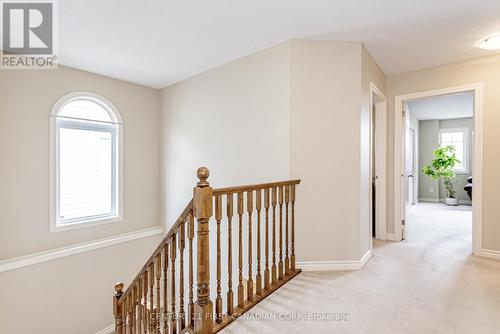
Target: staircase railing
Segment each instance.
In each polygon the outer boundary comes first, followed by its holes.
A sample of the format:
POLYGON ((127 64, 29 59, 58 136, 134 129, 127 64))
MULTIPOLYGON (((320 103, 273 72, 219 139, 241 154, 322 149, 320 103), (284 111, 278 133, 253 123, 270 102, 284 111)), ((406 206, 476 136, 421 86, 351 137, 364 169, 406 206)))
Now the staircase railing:
POLYGON ((207 168, 202 167, 197 170, 199 181, 193 192, 193 198, 125 291, 123 283, 116 283, 113 304, 116 334, 205 333, 216 333, 288 281, 300 272, 295 265, 295 188, 301 181, 297 180, 217 189, 213 189, 208 182, 209 172, 207 168), (233 264, 233 216, 238 218, 238 262, 233 264), (233 271, 237 271, 238 282, 236 300, 233 291, 233 271), (215 291, 211 293, 210 270, 216 271, 215 291), (195 303, 193 291, 195 268, 197 277, 197 299, 195 303), (211 239, 215 239, 216 251, 211 254, 209 246, 211 239), (227 240, 224 250, 220 239, 224 232, 227 240), (209 227, 216 228, 216 234, 211 237, 209 227), (188 255, 187 266, 184 260, 187 243, 188 255), (221 276, 224 260, 226 277, 221 276), (223 285, 227 291, 223 300, 222 291, 223 285), (211 295, 215 296, 215 310, 212 302, 211 295), (188 292, 186 307, 185 292, 186 288, 188 292), (215 222, 211 223, 210 218, 215 215, 215 222), (244 266, 244 252, 248 258, 244 266), (224 221, 226 230, 220 229, 224 221))

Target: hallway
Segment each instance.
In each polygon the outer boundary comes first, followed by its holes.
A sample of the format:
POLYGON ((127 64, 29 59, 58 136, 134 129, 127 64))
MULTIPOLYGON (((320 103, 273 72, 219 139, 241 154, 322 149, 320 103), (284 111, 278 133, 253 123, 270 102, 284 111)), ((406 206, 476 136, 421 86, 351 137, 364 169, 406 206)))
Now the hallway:
POLYGON ((413 207, 408 222, 407 240, 403 243, 375 241, 374 256, 363 270, 350 272, 310 272, 301 274, 254 308, 246 315, 249 320, 240 319, 229 326, 223 333, 381 333, 385 334, 458 333, 498 333, 500 323, 500 262, 471 256, 471 208, 464 206, 450 208, 440 204, 423 203, 413 207), (305 320, 309 313, 323 314, 326 312, 348 314, 349 321, 323 321, 305 320), (269 318, 271 313, 276 313, 278 320, 250 320, 252 316, 269 318), (279 320, 282 317, 293 317, 294 313, 303 319, 297 320, 279 320))

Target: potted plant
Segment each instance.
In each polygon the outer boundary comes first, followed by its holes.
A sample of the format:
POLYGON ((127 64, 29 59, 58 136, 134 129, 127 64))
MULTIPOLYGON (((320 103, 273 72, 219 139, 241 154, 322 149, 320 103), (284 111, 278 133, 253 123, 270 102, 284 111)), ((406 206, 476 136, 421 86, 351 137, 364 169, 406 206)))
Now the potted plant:
POLYGON ((438 180, 442 179, 447 192, 446 205, 458 205, 458 200, 455 196, 456 192, 454 188, 455 173, 454 170, 455 165, 461 162, 456 158, 455 147, 450 145, 436 149, 433 153, 435 157, 431 163, 423 168, 423 173, 433 179, 438 180))

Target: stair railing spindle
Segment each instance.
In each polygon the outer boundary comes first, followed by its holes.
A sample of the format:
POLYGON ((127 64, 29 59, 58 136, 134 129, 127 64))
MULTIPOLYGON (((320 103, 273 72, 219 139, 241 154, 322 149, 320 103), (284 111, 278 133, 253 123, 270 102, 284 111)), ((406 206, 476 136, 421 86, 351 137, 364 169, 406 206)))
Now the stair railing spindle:
POLYGON ((239 192, 237 195, 237 207, 239 222, 239 236, 238 240, 239 254, 238 260, 239 270, 239 274, 238 297, 238 308, 242 308, 244 305, 244 297, 243 274, 243 267, 242 254, 243 250, 242 245, 242 226, 243 204, 243 193, 239 192))
POLYGON ((262 293, 262 285, 261 262, 261 208, 261 191, 259 188, 256 192, 256 196, 255 201, 256 199, 257 221, 257 265, 256 286, 256 293, 259 297, 262 293))
POLYGON ((269 203, 270 205, 269 196, 269 190, 268 188, 264 190, 264 197, 265 219, 265 259, 264 282, 264 288, 265 290, 269 290, 270 286, 270 281, 269 258, 269 203))
POLYGON ((189 326, 194 326, 194 317, 193 284, 193 250, 194 228, 194 218, 191 212, 188 217, 188 229, 189 251, 189 301, 188 305, 189 321, 189 326))
POLYGON ((273 187, 272 190, 272 254, 272 268, 271 272, 272 280, 272 285, 275 285, 277 282, 277 276, 276 255, 276 209, 277 195, 277 191, 276 187, 273 187))
POLYGON ((222 319, 222 308, 221 285, 221 242, 220 238, 221 234, 221 227, 220 227, 222 216, 222 196, 218 194, 215 198, 215 216, 217 228, 217 242, 216 246, 217 256, 217 286, 216 284, 217 293, 215 310, 216 320, 217 323, 221 323, 222 319))
POLYGON ((227 311, 228 315, 232 315, 234 311, 234 295, 232 287, 232 228, 233 206, 233 193, 228 193, 226 199, 227 203, 226 204, 226 212, 228 220, 228 281, 227 304, 227 311))
POLYGON ((279 255, 278 272, 278 276, 279 280, 283 280, 283 187, 281 186, 277 189, 279 189, 279 197, 278 195, 279 203, 279 255))

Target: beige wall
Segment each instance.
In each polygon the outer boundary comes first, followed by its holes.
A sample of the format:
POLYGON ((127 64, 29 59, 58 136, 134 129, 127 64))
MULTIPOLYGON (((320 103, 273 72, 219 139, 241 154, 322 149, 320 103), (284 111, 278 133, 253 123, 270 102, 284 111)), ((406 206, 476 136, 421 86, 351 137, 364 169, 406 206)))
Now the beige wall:
POLYGON ((344 43, 298 40, 291 42, 291 79, 290 83, 291 105, 291 132, 290 141, 291 149, 290 164, 291 176, 302 178, 302 183, 298 191, 296 207, 297 261, 315 261, 358 260, 360 256, 359 232, 360 228, 360 107, 361 85, 361 45, 357 43, 344 43))
POLYGON ((164 89, 161 93, 162 162, 163 210, 163 223, 165 227, 172 225, 192 196, 192 189, 196 183, 196 169, 200 166, 207 166, 212 171, 209 180, 214 187, 219 187, 288 179, 289 175, 289 43, 286 42, 217 68, 164 89))
MULTIPOLYGON (((159 117, 160 93, 156 90, 61 66, 58 70, 38 70, 0 71, 0 260, 108 237, 145 228, 159 225, 160 205, 159 117), (73 91, 91 91, 106 97, 118 108, 123 119, 124 163, 124 218, 122 222, 56 233, 49 233, 49 117, 53 105, 62 96, 73 91)), ((0 273, 0 282, 2 297, 0 304, 0 333, 48 333, 59 334, 74 333, 91 334, 113 324, 111 300, 114 283, 119 280, 128 283, 160 239, 156 236, 0 273)))
POLYGON ((96 239, 158 225, 160 208, 159 133, 159 92, 156 90, 61 66, 58 70, 50 70, 0 71, 0 78, 0 186, 0 259, 4 259, 96 239), (84 90, 98 93, 111 101, 118 109, 123 119, 124 163, 124 218, 123 222, 69 231, 54 233, 49 233, 49 116, 54 103, 61 97, 71 92, 84 90))
POLYGON ((418 183, 419 193, 418 191, 419 200, 426 201, 439 201, 439 182, 428 177, 422 171, 423 167, 431 162, 434 158, 433 151, 439 147, 439 120, 426 120, 419 122, 419 136, 418 147, 419 155, 418 153, 419 163, 418 170, 419 178, 418 183))
MULTIPOLYGON (((500 250, 500 224, 498 219, 500 212, 498 190, 500 186, 500 180, 497 176, 500 159, 500 150, 497 149, 499 140, 500 126, 500 94, 497 93, 500 86, 500 56, 493 56, 472 61, 387 77, 386 82, 386 91, 388 95, 389 109, 389 153, 388 157, 389 169, 389 212, 393 212, 393 193, 394 123, 394 97, 398 95, 482 82, 484 86, 483 143, 483 180, 488 181, 483 183, 483 249, 500 250)), ((392 233, 394 229, 394 216, 389 216, 388 232, 392 233)))
POLYGON ((0 305, 0 334, 31 334, 35 333, 46 334, 93 334, 113 324, 112 303, 115 282, 121 281, 128 285, 159 242, 159 235, 55 260, 7 272, 0 273, 0 290, 2 295, 0 305))
POLYGON ((196 181, 194 170, 201 165, 207 165, 212 171, 211 182, 215 187, 298 177, 303 180, 297 192, 297 261, 346 260, 359 260, 370 246, 368 204, 368 166, 359 161, 369 162, 369 90, 371 80, 384 90, 384 76, 369 54, 360 43, 343 43, 320 41, 292 40, 220 67, 162 90, 162 147, 163 225, 169 227, 192 195, 192 188, 196 181))
POLYGON ((296 40, 291 42, 290 102, 291 126, 290 141, 291 145, 290 168, 292 177, 300 177, 303 181, 298 192, 297 211, 297 239, 298 261, 324 261, 359 260, 370 247, 368 199, 370 189, 369 170, 369 118, 370 82, 374 81, 380 89, 384 90, 384 76, 369 54, 360 43, 346 43, 319 41, 296 40))

